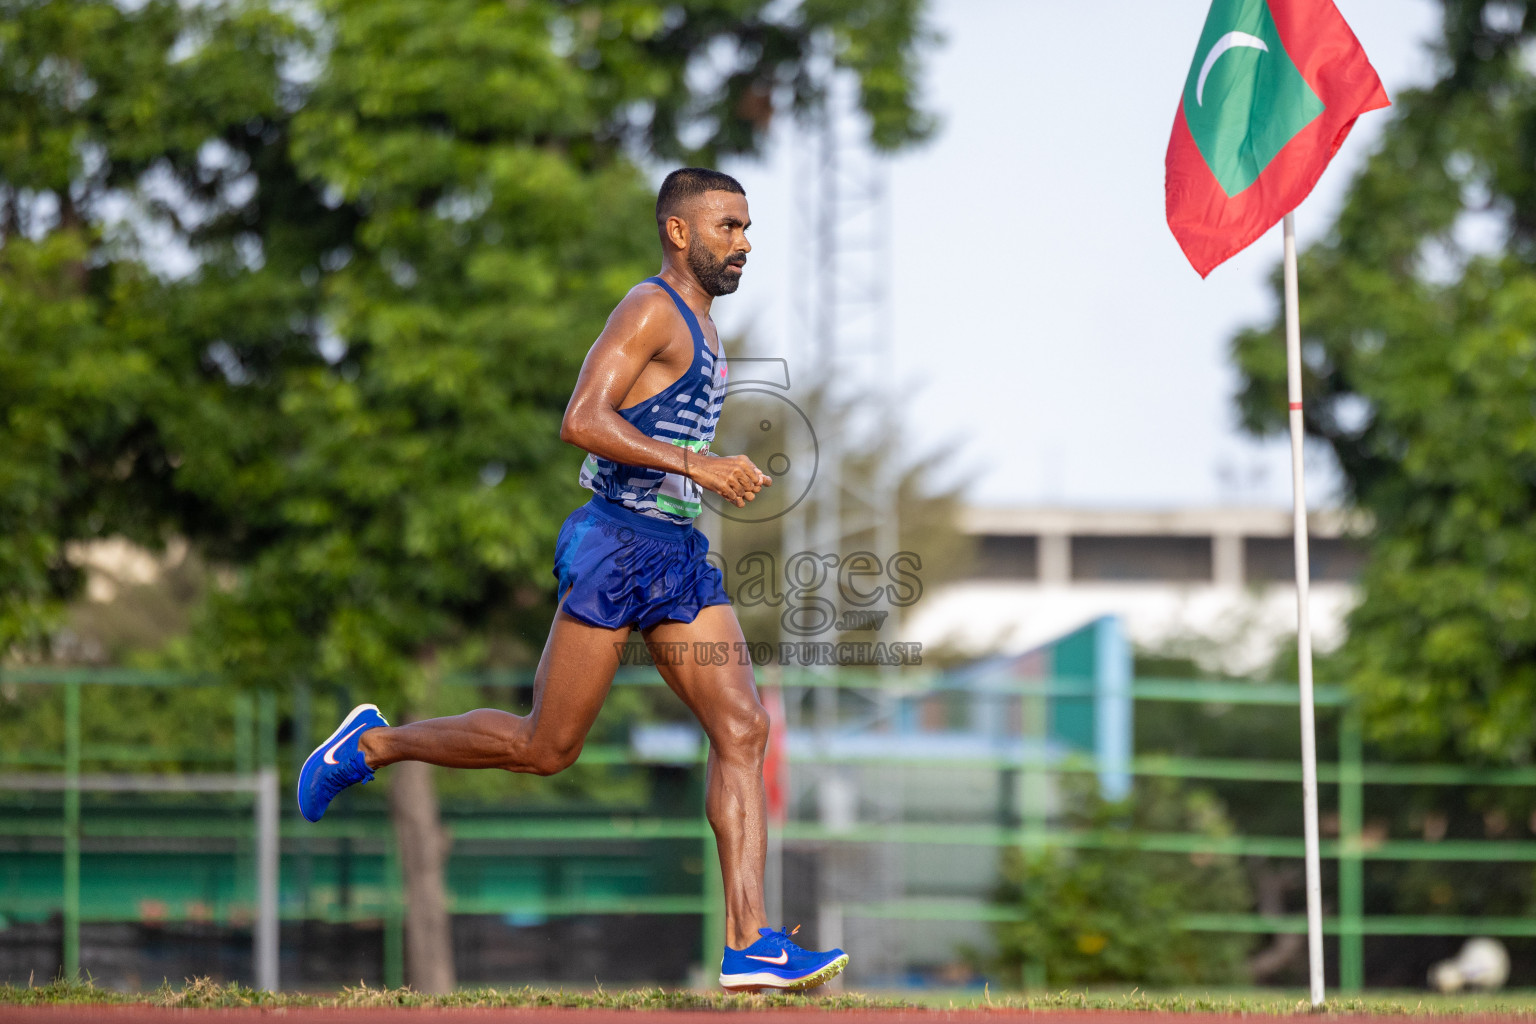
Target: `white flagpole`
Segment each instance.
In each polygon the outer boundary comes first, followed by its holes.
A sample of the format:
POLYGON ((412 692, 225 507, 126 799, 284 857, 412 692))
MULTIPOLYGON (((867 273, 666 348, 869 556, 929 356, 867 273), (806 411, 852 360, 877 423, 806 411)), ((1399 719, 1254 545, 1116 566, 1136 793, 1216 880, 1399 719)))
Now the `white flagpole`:
POLYGON ((1320 868, 1318 794, 1311 632, 1309 609, 1309 554, 1303 452, 1302 372, 1299 321, 1299 299, 1294 213, 1287 213, 1283 219, 1284 251, 1284 294, 1288 375, 1289 419, 1292 453, 1294 541, 1298 612, 1298 655, 1303 775, 1305 871, 1311 1004, 1320 1005, 1324 999, 1321 872, 1320 868))

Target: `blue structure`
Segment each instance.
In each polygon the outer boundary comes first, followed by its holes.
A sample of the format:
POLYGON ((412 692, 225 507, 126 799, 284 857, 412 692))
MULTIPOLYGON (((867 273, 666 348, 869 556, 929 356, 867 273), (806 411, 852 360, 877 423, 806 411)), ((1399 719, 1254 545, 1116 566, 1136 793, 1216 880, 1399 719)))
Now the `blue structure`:
POLYGON ((1133 744, 1132 653, 1120 618, 1107 615, 1057 639, 1021 654, 990 657, 943 676, 943 686, 976 695, 976 727, 996 740, 1008 734, 1024 745, 1040 744, 1049 758, 1079 752, 1093 755, 1103 797, 1116 801, 1129 795, 1131 785, 1130 766, 1133 744), (1033 698, 1044 714, 1031 716, 1023 708, 1033 698))

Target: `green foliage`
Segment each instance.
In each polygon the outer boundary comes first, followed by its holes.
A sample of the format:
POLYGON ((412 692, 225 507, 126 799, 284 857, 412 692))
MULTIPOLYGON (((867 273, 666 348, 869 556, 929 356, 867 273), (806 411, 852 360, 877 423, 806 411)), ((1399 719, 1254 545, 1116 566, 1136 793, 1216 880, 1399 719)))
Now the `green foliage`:
MULTIPOLYGON (((1354 183, 1331 235, 1305 253, 1300 263, 1308 431, 1333 449, 1353 499, 1374 522, 1361 606, 1353 613, 1339 667, 1364 704, 1369 734, 1395 752, 1495 763, 1529 762, 1536 737, 1536 540, 1529 527, 1536 505, 1536 173, 1536 80, 1523 56, 1536 25, 1529 5, 1447 1, 1438 80, 1430 87, 1399 94, 1382 142, 1354 183)), ((1232 345, 1244 381, 1239 400, 1246 424, 1255 431, 1281 430, 1285 417, 1282 318, 1241 334, 1232 345)))
POLYGON ((168 484, 173 466, 157 436, 151 409, 177 399, 183 375, 164 362, 180 343, 167 328, 157 282, 141 265, 140 234, 174 234, 178 221, 216 208, 220 181, 201 165, 204 144, 278 112, 277 65, 299 35, 290 23, 263 7, 238 2, 183 5, 162 0, 136 5, 72 2, 0 2, 0 430, 0 650, 23 644, 36 654, 64 601, 78 591, 82 576, 65 557, 66 541, 115 534, 152 544, 184 510, 168 484), (166 195, 183 199, 179 213, 166 205, 166 195))
POLYGON ((607 104, 608 136, 632 141, 661 158, 709 164, 726 155, 756 153, 763 145, 776 108, 786 106, 800 115, 817 109, 830 85, 828 71, 834 68, 851 73, 857 85, 860 107, 869 119, 871 142, 889 152, 929 137, 935 120, 919 108, 919 54, 937 38, 924 24, 925 0, 804 0, 796 5, 763 0, 687 0, 676 4, 594 2, 549 4, 561 43, 597 80, 595 91, 607 104), (639 104, 650 115, 637 120, 625 104, 639 104))
MULTIPOLYGON (((254 763, 253 701, 249 698, 232 698, 227 688, 215 685, 129 686, 90 684, 82 686, 80 713, 83 767, 85 771, 178 772, 228 772, 238 767, 248 771, 254 763)), ((60 771, 64 766, 65 736, 64 685, 0 682, 0 770, 30 769, 60 771)))
POLYGON ((1235 983, 1244 977, 1245 944, 1231 936, 1183 931, 1177 924, 1183 914, 1206 912, 1247 912, 1253 903, 1240 863, 1231 856, 1147 853, 1132 848, 1137 834, 1184 832, 1212 836, 1232 834, 1222 807, 1207 792, 1182 789, 1173 779, 1140 779, 1132 799, 1110 805, 1092 794, 1078 794, 1067 824, 1104 837, 1103 847, 1071 850, 1055 848, 1032 853, 1011 849, 1004 852, 997 902, 1019 912, 1020 921, 994 924, 998 966, 1009 978, 1017 978, 1027 965, 1042 965, 1051 986, 1072 986, 1130 980, 1148 986, 1235 983))

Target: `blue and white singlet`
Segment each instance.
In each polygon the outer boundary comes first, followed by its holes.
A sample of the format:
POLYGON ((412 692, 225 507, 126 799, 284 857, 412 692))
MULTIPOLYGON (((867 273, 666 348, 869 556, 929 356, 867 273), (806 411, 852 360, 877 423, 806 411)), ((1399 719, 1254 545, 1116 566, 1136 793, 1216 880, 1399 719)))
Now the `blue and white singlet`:
MULTIPOLYGON (((645 280, 666 290, 687 324, 693 341, 694 355, 688 370, 661 392, 630 407, 618 409, 618 413, 646 436, 701 452, 712 442, 724 399, 728 369, 724 353, 711 353, 696 315, 671 286, 658 276, 645 280)), ((619 463, 590 454, 581 465, 580 484, 612 502, 619 503, 643 515, 687 526, 702 511, 702 493, 698 485, 680 474, 619 463)))

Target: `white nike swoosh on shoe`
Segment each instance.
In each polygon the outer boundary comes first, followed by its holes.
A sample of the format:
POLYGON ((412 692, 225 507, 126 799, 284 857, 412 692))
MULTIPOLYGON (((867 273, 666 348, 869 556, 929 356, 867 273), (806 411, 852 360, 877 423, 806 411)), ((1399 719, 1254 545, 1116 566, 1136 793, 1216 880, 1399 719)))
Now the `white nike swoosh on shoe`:
POLYGON ((771 964, 780 965, 787 963, 788 957, 787 951, 781 951, 778 957, 769 957, 757 955, 744 954, 747 958, 754 959, 771 964))
POLYGON ((334 755, 341 745, 343 745, 351 736, 370 727, 366 724, 357 727, 345 735, 328 749, 326 751, 323 756, 323 760, 326 764, 333 765, 338 765, 339 762, 335 760, 334 755))
POLYGON ((312 751, 306 761, 321 753, 339 737, 348 731, 359 716, 368 711, 378 712, 376 704, 366 703, 355 706, 333 732, 312 751))

